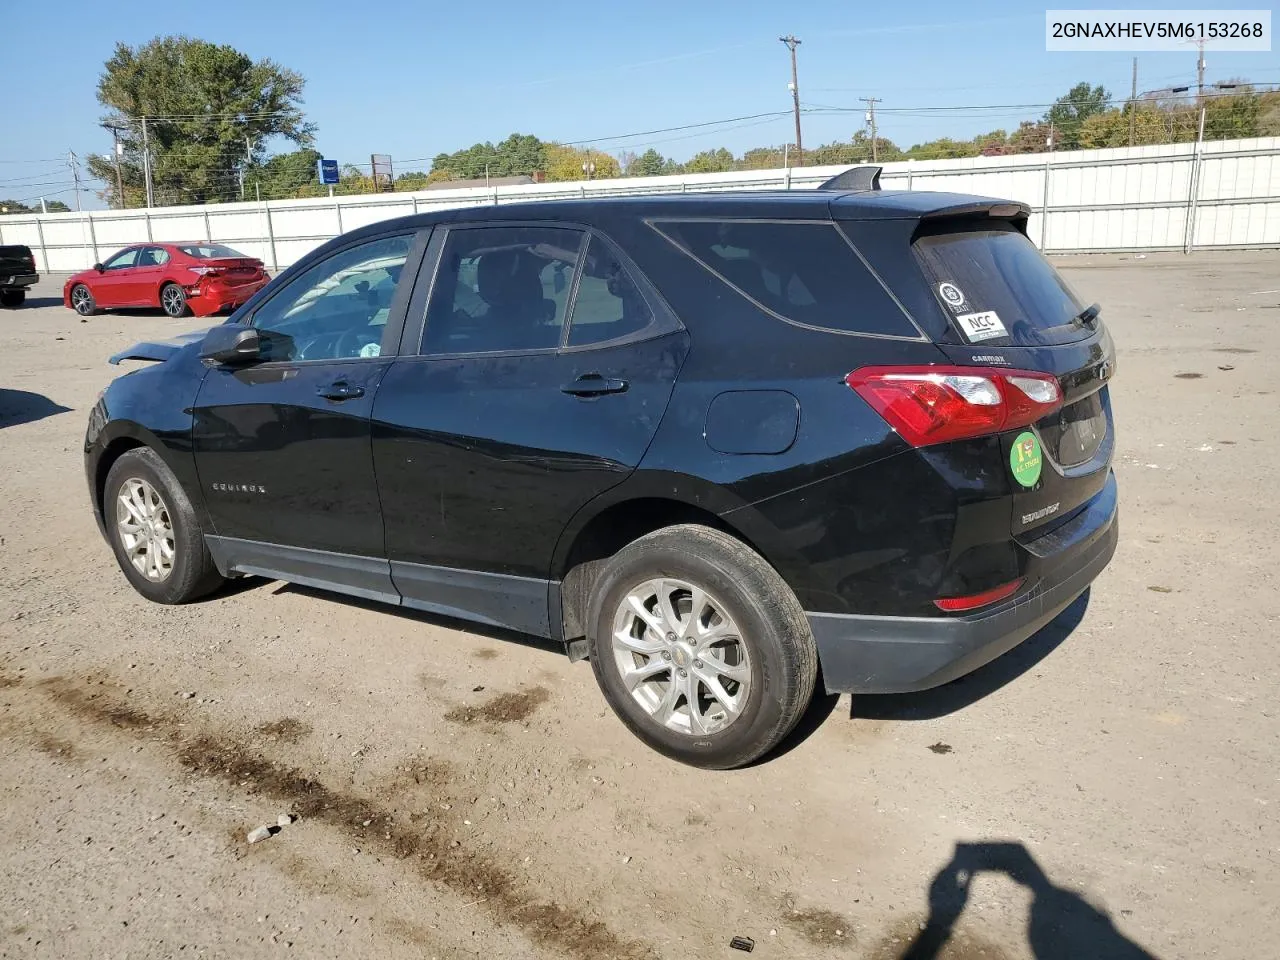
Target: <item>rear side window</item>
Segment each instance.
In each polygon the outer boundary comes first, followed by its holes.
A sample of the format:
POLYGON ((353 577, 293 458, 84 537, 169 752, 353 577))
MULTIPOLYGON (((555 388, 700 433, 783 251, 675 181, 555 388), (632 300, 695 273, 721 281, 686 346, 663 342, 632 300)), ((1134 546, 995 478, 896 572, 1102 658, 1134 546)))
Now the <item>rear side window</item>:
POLYGON ((1087 306, 1024 234, 1011 224, 989 221, 970 229, 934 227, 914 240, 913 252, 940 303, 952 319, 947 338, 960 343, 975 343, 987 340, 1018 345, 1053 345, 1089 337, 1093 331, 1074 320, 1087 306))
POLYGON ((780 319, 810 327, 856 334, 920 339, 921 333, 862 261, 834 224, 826 222, 728 221, 657 221, 652 226, 728 285, 780 319))
POLYGON ((593 235, 589 240, 573 308, 567 345, 571 347, 591 345, 613 340, 639 332, 649 326, 652 316, 635 283, 606 243, 593 235))

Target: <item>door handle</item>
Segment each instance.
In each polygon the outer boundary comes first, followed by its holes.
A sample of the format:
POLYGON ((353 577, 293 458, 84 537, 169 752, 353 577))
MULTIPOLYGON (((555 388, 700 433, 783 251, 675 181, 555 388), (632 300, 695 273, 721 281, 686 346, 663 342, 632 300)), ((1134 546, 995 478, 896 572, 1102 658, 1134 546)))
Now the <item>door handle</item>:
POLYGON ((562 386, 561 391, 567 394, 580 397, 590 397, 625 392, 629 385, 626 380, 611 378, 605 378, 597 373, 590 373, 579 377, 571 383, 562 386))
POLYGON ((358 385, 353 385, 344 380, 339 380, 317 389, 317 395, 325 399, 338 402, 346 400, 359 398, 364 395, 364 388, 358 385))

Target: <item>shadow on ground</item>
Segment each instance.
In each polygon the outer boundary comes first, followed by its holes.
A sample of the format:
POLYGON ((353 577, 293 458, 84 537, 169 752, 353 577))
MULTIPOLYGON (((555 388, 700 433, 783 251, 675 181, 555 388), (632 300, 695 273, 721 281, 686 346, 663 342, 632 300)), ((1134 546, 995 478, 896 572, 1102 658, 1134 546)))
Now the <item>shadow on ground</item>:
POLYGON ((0 387, 0 428, 9 427, 39 420, 65 412, 72 409, 61 405, 40 394, 0 387))
POLYGON ((957 923, 966 906, 974 878, 983 872, 1004 874, 1027 889, 1033 897, 1027 924, 1028 947, 1036 960, 1156 960, 1155 956, 1120 933, 1108 913, 1087 902, 1080 894, 1054 884, 1022 843, 1014 842, 957 843, 953 858, 935 877, 929 889, 929 914, 922 929, 901 954, 898 960, 934 960, 951 954, 946 948, 954 936, 957 923))
POLYGON ((64 302, 61 297, 51 296, 40 296, 34 297, 28 296, 25 300, 23 305, 20 309, 60 306, 64 302))
POLYGON ((1025 641, 990 663, 967 675, 941 687, 915 693, 887 695, 857 695, 852 698, 850 718, 906 720, 934 719, 963 709, 1020 677, 1037 665, 1065 641, 1081 622, 1089 604, 1090 592, 1087 590, 1054 619, 1025 641))
POLYGON ((293 592, 327 602, 335 602, 415 621, 503 641, 516 643, 564 656, 564 646, 555 641, 496 626, 459 619, 406 607, 340 594, 325 590, 291 583, 281 583, 272 593, 293 592))

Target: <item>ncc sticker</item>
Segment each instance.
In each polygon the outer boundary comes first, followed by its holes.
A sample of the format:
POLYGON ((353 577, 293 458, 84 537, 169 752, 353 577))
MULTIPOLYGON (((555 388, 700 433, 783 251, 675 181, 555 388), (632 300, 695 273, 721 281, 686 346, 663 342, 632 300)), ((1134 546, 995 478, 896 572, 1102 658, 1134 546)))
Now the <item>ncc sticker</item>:
POLYGON ((955 311, 962 309, 966 300, 965 296, 959 287, 952 283, 948 282, 943 282, 938 285, 938 293, 945 303, 955 311))
POLYGON ((1016 437, 1010 452, 1010 465, 1012 474, 1016 482, 1024 488, 1033 487, 1040 479, 1042 467, 1042 455, 1039 441, 1035 434, 1029 431, 1024 431, 1016 437))
POLYGON ((986 311, 974 313, 956 315, 956 322, 967 339, 971 342, 977 342, 1007 336, 1006 329, 995 311, 986 311))

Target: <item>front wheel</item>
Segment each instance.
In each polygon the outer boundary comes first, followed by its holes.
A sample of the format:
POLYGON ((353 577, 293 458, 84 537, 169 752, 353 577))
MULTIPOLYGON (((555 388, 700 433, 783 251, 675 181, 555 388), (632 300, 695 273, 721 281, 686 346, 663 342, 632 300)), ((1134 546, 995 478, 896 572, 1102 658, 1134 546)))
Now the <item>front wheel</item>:
POLYGON ((160 295, 161 306, 168 317, 179 318, 186 316, 189 311, 186 294, 178 284, 168 283, 161 288, 160 295))
POLYGON ((71 290, 70 299, 72 307, 81 317, 88 317, 94 315, 97 311, 96 302, 89 288, 83 284, 78 284, 71 290))
POLYGON ((610 706, 629 729, 653 748, 679 761, 702 767, 724 770, 745 765, 773 749, 793 728, 811 701, 817 673, 817 651, 801 606, 786 583, 759 555, 730 535, 708 527, 690 524, 665 528, 638 539, 611 558, 601 572, 592 594, 588 643, 595 676, 610 706))
POLYGON ((0 291, 0 305, 7 308, 15 308, 21 306, 25 300, 26 292, 24 289, 8 290, 0 291))
POLYGON ((152 601, 168 604, 186 603, 214 590, 223 582, 208 551, 200 521, 180 483, 160 457, 150 448, 140 447, 124 453, 110 468, 104 490, 103 519, 117 562, 135 590, 152 601))

